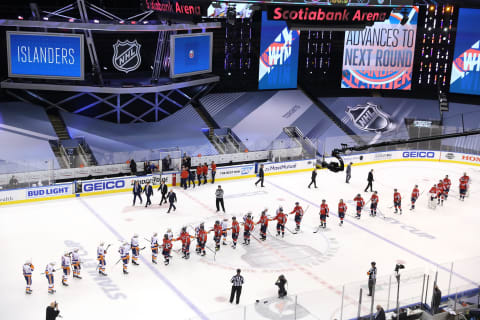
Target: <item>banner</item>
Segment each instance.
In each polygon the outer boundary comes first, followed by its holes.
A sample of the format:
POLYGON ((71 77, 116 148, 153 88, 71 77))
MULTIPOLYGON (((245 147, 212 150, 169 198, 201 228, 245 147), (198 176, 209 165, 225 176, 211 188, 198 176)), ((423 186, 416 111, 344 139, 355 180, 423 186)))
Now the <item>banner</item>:
POLYGON ((453 63, 452 67, 450 85, 450 92, 456 93, 480 95, 480 29, 478 28, 480 17, 480 9, 460 8, 458 21, 453 63))
POLYGON ((240 177, 242 178, 247 176, 251 176, 255 175, 255 167, 252 163, 251 165, 232 166, 226 167, 221 167, 217 168, 216 179, 217 180, 224 178, 236 177, 240 177))
POLYGON ((270 175, 279 173, 294 172, 313 170, 316 165, 316 159, 309 159, 307 160, 291 161, 276 163, 264 163, 264 171, 265 175, 270 175))
POLYGON ((61 184, 51 186, 41 187, 32 188, 26 189, 26 199, 33 199, 53 197, 59 196, 70 195, 74 193, 73 187, 73 183, 67 183, 61 184))
POLYGON ((280 89, 297 88, 298 57, 299 53, 300 31, 296 30, 290 30, 285 21, 272 21, 267 19, 267 13, 263 11, 262 16, 261 39, 260 45, 259 78, 259 89, 280 89))
POLYGON ((89 193, 110 192, 125 191, 132 190, 135 181, 138 181, 143 188, 148 181, 152 185, 159 185, 161 181, 161 177, 158 173, 154 175, 150 175, 137 177, 113 178, 109 179, 97 180, 77 181, 77 188, 76 192, 89 193))
POLYGON ((414 58, 418 11, 418 7, 404 8, 402 12, 392 12, 388 20, 381 22, 376 22, 372 26, 360 31, 345 31, 345 38, 341 87, 345 88, 368 89, 388 89, 411 90, 412 70, 414 58))

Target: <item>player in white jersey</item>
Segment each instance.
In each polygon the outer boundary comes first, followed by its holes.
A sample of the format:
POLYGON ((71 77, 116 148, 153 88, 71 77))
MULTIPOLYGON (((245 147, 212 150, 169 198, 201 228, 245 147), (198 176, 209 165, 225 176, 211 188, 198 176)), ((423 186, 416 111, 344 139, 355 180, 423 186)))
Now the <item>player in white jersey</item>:
POLYGON ((62 266, 63 272, 62 283, 64 286, 68 286, 68 283, 67 283, 69 275, 70 275, 71 267, 71 259, 70 254, 69 252, 65 252, 61 259, 62 261, 62 266))
POLYGON ((152 258, 152 263, 157 264, 158 250, 159 246, 158 239, 158 235, 156 231, 151 238, 151 242, 152 258))
POLYGON ((106 262, 105 257, 107 253, 107 249, 104 248, 104 242, 101 242, 97 249, 97 254, 98 266, 99 274, 106 276, 105 270, 106 262))
POLYGON ((130 257, 129 252, 130 254, 130 246, 128 242, 126 240, 121 247, 120 245, 118 252, 119 251, 123 265, 123 272, 124 274, 128 274, 128 265, 130 257))
POLYGON ((227 245, 226 238, 227 240, 228 226, 228 219, 226 218, 225 217, 221 223, 222 231, 223 241, 223 245, 227 245))
POLYGON ((46 266, 45 273, 46 277, 48 281, 49 286, 48 287, 48 293, 52 294, 55 293, 54 286, 54 272, 56 271, 54 268, 55 262, 51 262, 46 266))
POLYGON ((138 261, 140 249, 139 246, 139 239, 138 234, 134 234, 134 235, 131 240, 132 259, 132 264, 137 265, 139 265, 138 261))
POLYGON ((173 233, 170 227, 169 229, 168 227, 167 231, 168 239, 171 240, 173 239, 173 233))
POLYGON ((79 250, 78 248, 74 248, 74 249, 71 256, 72 258, 73 276, 73 277, 78 279, 82 279, 80 275, 81 265, 81 259, 79 254, 79 250))
POLYGON ((30 260, 28 260, 24 263, 23 268, 23 274, 25 278, 26 282, 26 294, 31 294, 32 292, 31 288, 32 280, 32 274, 34 270, 34 267, 30 260))

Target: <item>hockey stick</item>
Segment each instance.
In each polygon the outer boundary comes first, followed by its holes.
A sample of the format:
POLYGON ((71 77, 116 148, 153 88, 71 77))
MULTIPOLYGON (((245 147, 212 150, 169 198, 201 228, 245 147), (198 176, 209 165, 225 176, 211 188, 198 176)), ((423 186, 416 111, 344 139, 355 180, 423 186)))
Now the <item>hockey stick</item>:
POLYGON ((313 233, 317 233, 320 229, 321 227, 320 224, 314 232, 313 230, 313 233))
POLYGON ((289 228, 285 226, 285 229, 291 233, 294 234, 298 233, 296 232, 292 232, 289 228))

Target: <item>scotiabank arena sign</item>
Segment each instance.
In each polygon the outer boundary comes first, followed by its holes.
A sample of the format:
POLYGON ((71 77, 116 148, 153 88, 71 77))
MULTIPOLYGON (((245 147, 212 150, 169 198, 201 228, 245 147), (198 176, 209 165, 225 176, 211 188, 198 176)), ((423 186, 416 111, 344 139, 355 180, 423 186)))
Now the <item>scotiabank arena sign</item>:
POLYGON ((384 21, 389 18, 392 8, 384 7, 345 7, 323 6, 285 5, 270 5, 268 8, 268 20, 284 21, 299 24, 326 25, 369 25, 378 22, 384 21))
POLYGON ((206 16, 208 7, 211 1, 201 0, 144 0, 145 6, 148 10, 152 10, 157 12, 165 16, 169 16, 174 17, 178 16, 191 17, 197 17, 206 16))

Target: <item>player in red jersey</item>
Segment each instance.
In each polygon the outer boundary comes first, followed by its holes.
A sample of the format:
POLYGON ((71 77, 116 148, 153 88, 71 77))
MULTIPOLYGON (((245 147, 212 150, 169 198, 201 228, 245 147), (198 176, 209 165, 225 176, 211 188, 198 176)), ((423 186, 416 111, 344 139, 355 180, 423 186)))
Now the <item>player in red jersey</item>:
POLYGON ((431 189, 430 188, 429 194, 430 192, 430 197, 429 206, 430 208, 435 209, 436 207, 435 198, 436 200, 437 194, 437 187, 435 183, 431 189))
POLYGON ((379 199, 377 190, 376 192, 375 190, 374 193, 372 195, 370 200, 371 204, 371 211, 370 215, 372 216, 376 216, 378 203, 379 199))
POLYGON ((212 231, 214 231, 214 235, 215 249, 216 251, 220 250, 220 243, 222 234, 222 230, 223 231, 219 220, 217 220, 214 225, 213 229, 209 230, 212 231))
POLYGON ((171 257, 170 253, 172 248, 172 240, 170 240, 168 234, 165 234, 164 237, 163 242, 163 246, 162 244, 163 249, 162 253, 165 259, 164 264, 167 265, 169 264, 169 258, 171 257))
POLYGON ((420 193, 418 188, 418 184, 417 186, 416 184, 412 192, 411 199, 411 206, 410 210, 414 210, 415 208, 415 204, 417 200, 419 197, 420 193))
POLYGON ((304 212, 303 208, 299 205, 299 202, 296 202, 294 208, 290 214, 295 214, 294 218, 296 225, 295 230, 299 232, 300 228, 301 221, 303 217, 304 212))
POLYGON ((460 200, 464 201, 465 197, 467 193, 468 188, 468 184, 470 179, 466 172, 459 180, 460 184, 459 188, 460 190, 460 200))
POLYGON ((443 206, 444 196, 444 187, 443 180, 439 180, 439 181, 437 185, 437 193, 438 203, 436 204, 439 204, 443 206))
POLYGON ((235 249, 236 247, 237 242, 240 230, 240 227, 238 221, 237 221, 235 216, 233 216, 232 219, 232 228, 231 226, 232 232, 232 248, 235 249))
POLYGON ((356 212, 357 210, 356 218, 359 219, 360 219, 362 210, 363 210, 363 205, 364 207, 365 203, 363 199, 360 194, 356 194, 358 195, 353 199, 356 203, 356 212))
POLYGON ((451 185, 451 181, 448 177, 448 175, 447 174, 443 180, 444 190, 445 201, 446 200, 448 199, 448 195, 451 185))
POLYGON ((260 239, 264 241, 265 239, 266 241, 266 237, 268 225, 269 220, 266 214, 266 213, 268 209, 266 209, 261 212, 261 216, 257 224, 260 224, 260 239))
POLYGON ((285 231, 285 225, 287 221, 287 217, 283 211, 283 208, 281 207, 278 208, 276 216, 273 220, 277 220, 277 235, 278 237, 281 233, 283 238, 284 237, 285 231))
POLYGON ((397 189, 394 189, 394 201, 395 213, 398 213, 398 210, 400 210, 400 214, 402 214, 401 201, 401 196, 397 189))
POLYGON ((182 258, 187 259, 189 259, 190 255, 189 252, 190 244, 190 240, 191 238, 188 232, 186 227, 183 227, 180 236, 175 240, 181 240, 182 244, 182 249, 181 249, 183 254, 182 258))
POLYGON ((339 225, 342 226, 343 224, 344 218, 347 210, 347 206, 346 203, 343 202, 343 199, 340 199, 338 206, 338 212, 340 220, 340 221, 339 225))
POLYGON ((326 200, 322 200, 322 203, 320 207, 320 226, 324 228, 326 228, 326 218, 329 217, 329 208, 327 204, 326 205, 326 200))
POLYGON ((255 225, 252 219, 251 213, 249 212, 246 217, 244 223, 244 243, 245 245, 249 245, 250 243, 250 237, 251 233, 253 230, 255 225))
POLYGON ((205 229, 204 230, 204 225, 203 222, 200 226, 197 237, 199 245, 199 254, 201 251, 201 255, 204 256, 206 255, 205 248, 207 240, 207 233, 205 229))

